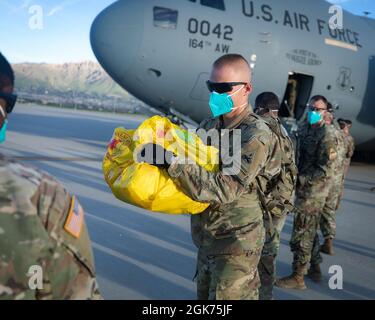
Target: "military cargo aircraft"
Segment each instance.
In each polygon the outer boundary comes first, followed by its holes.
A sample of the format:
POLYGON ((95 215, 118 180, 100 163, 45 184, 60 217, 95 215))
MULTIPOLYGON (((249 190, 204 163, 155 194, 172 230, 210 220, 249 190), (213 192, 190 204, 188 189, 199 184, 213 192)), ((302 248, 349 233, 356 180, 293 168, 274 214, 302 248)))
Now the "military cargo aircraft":
POLYGON ((342 29, 330 27, 331 11, 332 4, 322 0, 199 0, 121 0, 112 4, 97 16, 91 28, 91 44, 98 61, 115 81, 132 94, 151 106, 168 114, 173 113, 197 122, 209 116, 208 100, 209 94, 206 86, 212 62, 221 55, 228 53, 239 53, 248 59, 253 70, 253 99, 262 91, 274 91, 283 102, 280 115, 288 119, 302 120, 304 116, 309 97, 316 94, 325 95, 337 109, 337 116, 353 120, 353 134, 360 150, 375 152, 375 20, 344 12, 342 29))

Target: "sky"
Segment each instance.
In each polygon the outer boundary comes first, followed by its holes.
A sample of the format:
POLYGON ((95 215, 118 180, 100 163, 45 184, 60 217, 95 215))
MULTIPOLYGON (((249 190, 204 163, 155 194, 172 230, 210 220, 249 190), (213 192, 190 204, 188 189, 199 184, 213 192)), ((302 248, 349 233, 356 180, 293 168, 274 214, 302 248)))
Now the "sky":
POLYGON ((96 61, 91 49, 89 38, 90 27, 94 19, 102 10, 115 1, 113 0, 0 0, 0 50, 8 59, 11 63, 26 62, 40 62, 53 63, 76 62, 91 60, 96 61), (38 24, 39 20, 42 21, 42 25, 38 24), (41 20, 35 18, 42 16, 41 20))
POLYGON ((363 12, 366 11, 371 12, 371 13, 370 17, 375 18, 375 0, 328 0, 328 2, 341 5, 344 9, 355 14, 359 15, 363 15, 363 12))
MULTIPOLYGON (((91 25, 94 19, 102 10, 115 1, 111 0, 0 0, 0 50, 12 63, 27 62, 40 62, 53 63, 76 62, 89 60, 96 61, 95 57, 92 52, 89 40, 89 33, 91 25)), ((375 17, 375 0, 330 0, 330 2, 340 4, 345 9, 356 14, 363 15, 363 10, 372 12, 371 17, 375 17)))

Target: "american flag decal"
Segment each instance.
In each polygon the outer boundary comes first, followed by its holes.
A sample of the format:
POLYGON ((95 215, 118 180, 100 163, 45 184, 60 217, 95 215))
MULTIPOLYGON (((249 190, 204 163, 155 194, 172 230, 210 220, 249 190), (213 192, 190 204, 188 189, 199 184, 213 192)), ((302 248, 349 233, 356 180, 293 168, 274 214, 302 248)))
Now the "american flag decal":
POLYGON ((84 213, 83 209, 79 203, 77 198, 74 196, 72 196, 70 207, 66 222, 65 221, 64 229, 75 238, 79 238, 82 230, 84 213))

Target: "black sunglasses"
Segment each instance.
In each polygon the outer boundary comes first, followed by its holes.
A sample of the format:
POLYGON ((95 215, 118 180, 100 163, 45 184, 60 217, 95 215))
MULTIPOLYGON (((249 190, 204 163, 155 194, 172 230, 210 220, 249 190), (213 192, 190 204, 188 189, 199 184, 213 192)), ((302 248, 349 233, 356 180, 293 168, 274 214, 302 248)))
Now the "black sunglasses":
POLYGON ((6 93, 2 92, 0 92, 0 98, 5 100, 7 104, 6 109, 6 111, 9 115, 11 113, 16 103, 17 99, 17 95, 13 94, 6 93))
POLYGON ((308 106, 308 108, 310 109, 308 110, 320 112, 323 111, 327 111, 327 109, 319 108, 317 108, 312 105, 308 106))
POLYGON ((220 94, 232 91, 234 86, 241 85, 245 85, 248 83, 244 82, 227 82, 215 83, 208 80, 206 83, 209 91, 212 92, 214 91, 220 94))

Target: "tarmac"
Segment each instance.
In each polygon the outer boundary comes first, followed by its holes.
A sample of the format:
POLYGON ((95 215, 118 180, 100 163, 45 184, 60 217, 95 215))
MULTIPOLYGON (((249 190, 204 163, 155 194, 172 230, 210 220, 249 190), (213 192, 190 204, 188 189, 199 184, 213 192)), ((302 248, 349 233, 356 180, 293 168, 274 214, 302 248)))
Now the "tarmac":
MULTIPOLYGON (((29 104, 18 104, 9 118, 9 130, 7 141, 0 147, 2 154, 46 171, 55 176, 71 193, 76 195, 85 210, 86 219, 93 245, 98 279, 101 291, 105 299, 196 299, 194 282, 196 249, 191 240, 190 229, 190 218, 186 215, 170 215, 147 211, 117 200, 112 194, 103 178, 101 163, 108 144, 116 127, 135 128, 146 118, 140 115, 123 115, 56 108, 29 104)), ((345 191, 341 206, 337 213, 337 237, 334 243, 335 256, 323 255, 323 281, 319 284, 306 280, 308 289, 303 291, 275 289, 275 299, 375 299, 375 190, 375 165, 360 163, 353 163, 345 183, 345 191), (334 283, 335 274, 328 272, 333 265, 343 271, 343 289, 331 289, 329 283, 334 283)), ((277 263, 277 272, 281 277, 291 272, 292 255, 288 244, 292 229, 293 217, 289 216, 283 231, 280 252, 277 263)))

